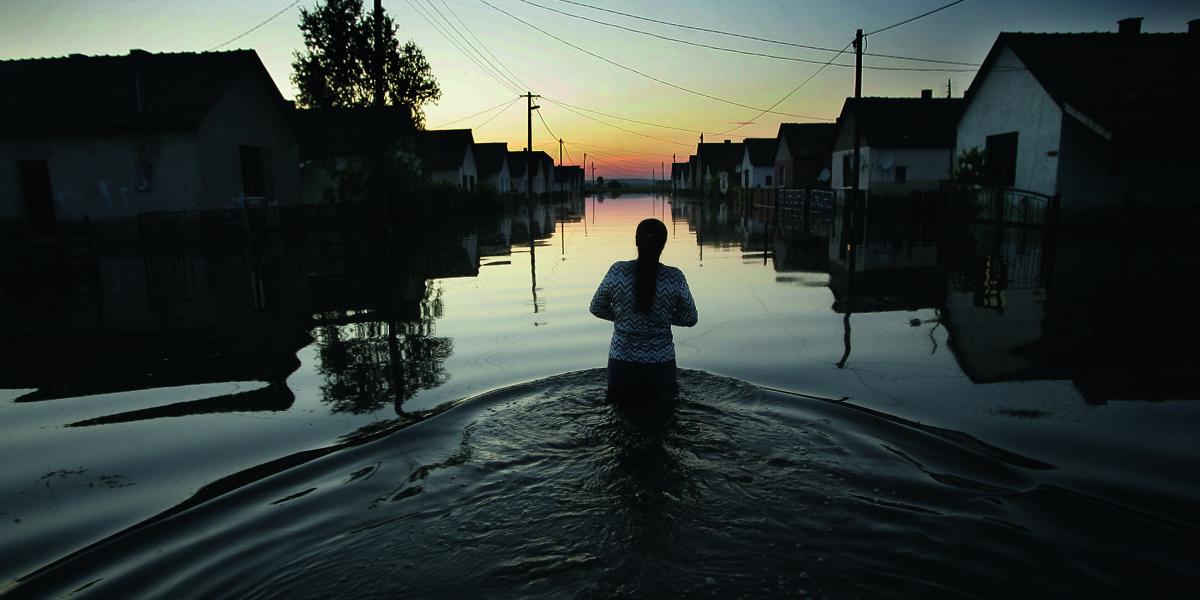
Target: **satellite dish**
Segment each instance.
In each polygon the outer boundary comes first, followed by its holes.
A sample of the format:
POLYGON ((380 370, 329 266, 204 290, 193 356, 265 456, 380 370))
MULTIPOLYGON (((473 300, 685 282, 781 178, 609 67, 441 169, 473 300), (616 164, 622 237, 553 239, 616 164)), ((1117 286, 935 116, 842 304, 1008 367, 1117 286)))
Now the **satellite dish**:
POLYGON ((890 169, 894 164, 894 156, 892 152, 884 150, 880 155, 878 161, 879 167, 885 170, 890 169))
POLYGON ((821 170, 818 176, 818 181, 823 182, 828 182, 831 177, 831 172, 829 168, 825 168, 821 170))

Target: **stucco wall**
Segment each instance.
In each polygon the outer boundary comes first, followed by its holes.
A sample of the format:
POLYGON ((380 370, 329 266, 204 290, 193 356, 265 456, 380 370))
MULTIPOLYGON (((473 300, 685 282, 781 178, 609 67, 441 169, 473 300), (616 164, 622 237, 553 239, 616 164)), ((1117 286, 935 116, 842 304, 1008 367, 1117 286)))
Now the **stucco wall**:
POLYGON ((1012 132, 1018 133, 1015 181, 1013 187, 1049 195, 1055 193, 1057 188, 1058 158, 1047 153, 1060 151, 1063 112, 1011 50, 1004 48, 1000 52, 990 71, 978 77, 985 77, 965 109, 958 126, 956 154, 972 147, 985 149, 987 136, 1012 132))
POLYGON ((194 209, 199 198, 197 161, 198 155, 195 135, 186 133, 152 133, 135 135, 84 135, 0 140, 0 218, 25 217, 26 208, 19 188, 17 160, 43 160, 47 163, 57 219, 73 219, 87 216, 94 219, 129 218, 146 211, 194 209), (149 183, 139 191, 139 182, 143 178, 149 183))
POLYGON ((298 146, 291 127, 285 118, 272 82, 254 69, 248 69, 229 86, 199 126, 201 178, 203 208, 212 209, 241 206, 242 188, 240 145, 270 148, 270 161, 266 176, 269 195, 280 205, 294 205, 300 203, 298 146))

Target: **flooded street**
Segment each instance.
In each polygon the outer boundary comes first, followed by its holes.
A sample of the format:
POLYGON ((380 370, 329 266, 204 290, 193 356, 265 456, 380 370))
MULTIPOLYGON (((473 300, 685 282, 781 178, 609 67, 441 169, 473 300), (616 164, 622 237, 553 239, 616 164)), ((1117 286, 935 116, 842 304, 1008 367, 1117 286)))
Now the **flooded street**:
POLYGON ((440 205, 396 245, 369 245, 346 211, 285 213, 269 234, 229 235, 211 215, 144 216, 121 235, 92 232, 88 244, 28 250, 27 274, 20 292, 4 294, 3 325, 14 334, 0 372, 0 574, 13 595, 56 596, 73 592, 171 597, 444 597, 489 592, 505 597, 966 596, 1145 593, 1196 582, 1200 453, 1195 296, 1185 281, 1200 259, 1194 238, 1096 227, 1059 232, 978 222, 952 228, 934 218, 872 213, 858 255, 841 253, 835 206, 792 207, 628 194, 509 206, 499 215, 440 205), (685 273, 700 315, 697 327, 674 329, 682 392, 675 410, 649 418, 622 414, 604 400, 604 371, 612 325, 588 314, 588 302, 611 262, 634 258, 633 229, 648 216, 663 219, 670 234, 661 260, 685 273))

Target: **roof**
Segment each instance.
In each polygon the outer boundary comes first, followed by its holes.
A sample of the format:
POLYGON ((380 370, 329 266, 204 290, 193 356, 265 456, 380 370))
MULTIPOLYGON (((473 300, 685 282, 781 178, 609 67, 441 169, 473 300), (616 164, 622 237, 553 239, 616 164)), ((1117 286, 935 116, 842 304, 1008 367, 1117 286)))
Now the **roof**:
POLYGON ((749 153, 750 161, 752 166, 773 166, 774 162, 776 147, 776 138, 745 138, 743 141, 745 152, 749 153))
POLYGON ((378 141, 378 133, 382 127, 389 131, 403 134, 412 132, 415 127, 409 110, 398 108, 389 108, 377 114, 374 108, 348 108, 297 109, 292 112, 292 118, 297 128, 300 145, 300 153, 303 158, 311 158, 317 156, 349 156, 362 155, 369 151, 378 141))
POLYGON ((1194 33, 1023 33, 1005 32, 999 35, 965 97, 972 98, 989 72, 1001 49, 1008 46, 1047 92, 1065 110, 1069 107, 1110 132, 1139 133, 1200 132, 1200 118, 1194 109, 1196 88, 1200 87, 1200 72, 1195 65, 1200 56, 1200 41, 1194 33))
POLYGON ((702 169, 716 171, 736 169, 741 164, 744 148, 742 143, 721 142, 723 143, 702 143, 698 145, 698 156, 702 169))
POLYGON ((490 176, 498 173, 503 169, 507 159, 507 143, 501 142, 493 143, 476 143, 474 146, 474 154, 478 176, 481 178, 490 176))
MULTIPOLYGON (((963 99, 953 98, 892 98, 866 97, 861 99, 859 132, 867 146, 891 148, 900 147, 953 147, 956 140, 958 119, 964 105, 963 99)), ((837 124, 838 128, 852 126, 856 99, 847 97, 837 124)), ((853 141, 852 135, 839 135, 835 139, 853 141)))
POLYGON ((577 180, 582 181, 584 178, 584 168, 574 165, 554 166, 554 173, 555 181, 559 182, 577 180))
POLYGON ((511 178, 523 178, 525 175, 527 162, 526 153, 523 151, 511 151, 507 152, 507 159, 511 178))
POLYGON ((72 55, 68 57, 10 60, 0 62, 0 134, 118 131, 183 130, 195 128, 234 79, 251 69, 265 78, 281 105, 286 104, 253 50, 193 53, 152 53, 134 50, 123 56, 94 56, 72 55))
POLYGON ((837 129, 837 125, 833 123, 781 123, 776 141, 782 139, 787 146, 789 154, 794 158, 803 157, 827 157, 831 152, 837 129))
POLYGON ((420 152, 430 168, 434 170, 457 169, 463 165, 465 153, 474 144, 471 129, 452 129, 450 130, 426 130, 419 132, 417 139, 420 152))

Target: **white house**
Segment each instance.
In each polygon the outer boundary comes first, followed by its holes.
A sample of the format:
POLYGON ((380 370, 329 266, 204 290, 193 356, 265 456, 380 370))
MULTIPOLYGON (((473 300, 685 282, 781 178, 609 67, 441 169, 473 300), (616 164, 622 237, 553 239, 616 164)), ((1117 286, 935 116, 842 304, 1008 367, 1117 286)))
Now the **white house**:
MULTIPOLYGON (((861 99, 859 132, 861 164, 858 187, 876 194, 903 194, 915 191, 940 190, 941 182, 949 177, 955 141, 955 128, 963 103, 963 99, 933 98, 931 90, 924 90, 921 98, 886 98, 870 97, 861 99)), ((836 189, 852 187, 851 167, 853 155, 856 99, 847 97, 838 120, 832 155, 832 187, 836 189)))
POLYGON ((213 209, 250 204, 293 204, 298 202, 298 157, 295 136, 287 115, 288 107, 255 52, 248 50, 221 52, 157 54, 134 50, 123 56, 90 56, 0 61, 0 169, 0 219, 24 219, 34 231, 53 229, 58 219, 130 219, 144 212, 213 209))
POLYGON ((1193 90, 1200 88, 1200 34, 1194 19, 1186 33, 1140 33, 1140 18, 1121 20, 1118 32, 1071 34, 1000 33, 965 96, 965 107, 957 126, 956 152, 975 148, 984 151, 990 185, 1051 195, 1061 194, 1063 216, 1100 209, 1169 204, 1195 203, 1193 193, 1184 186, 1185 177, 1195 171, 1194 139, 1200 128, 1193 90))
POLYGON ((424 130, 418 136, 418 149, 430 173, 431 180, 435 183, 450 185, 462 191, 471 191, 477 186, 478 174, 473 150, 474 144, 471 129, 452 129, 450 130, 424 130))
POLYGON ((775 140, 774 169, 774 186, 786 188, 828 188, 830 179, 830 156, 836 125, 831 123, 781 123, 775 140))
POLYGON ((769 188, 774 186, 774 164, 776 138, 745 138, 742 143, 744 148, 740 170, 742 179, 741 186, 745 188, 769 188))
POLYGON ((495 143, 475 143, 474 148, 474 155, 480 185, 487 185, 498 192, 505 193, 511 191, 510 171, 507 158, 508 152, 506 143, 502 142, 495 143))
POLYGON ((743 144, 725 140, 720 143, 699 143, 697 150, 697 161, 699 174, 697 181, 702 192, 715 188, 722 194, 727 193, 730 188, 739 186, 741 182, 740 170, 743 152, 743 144))

